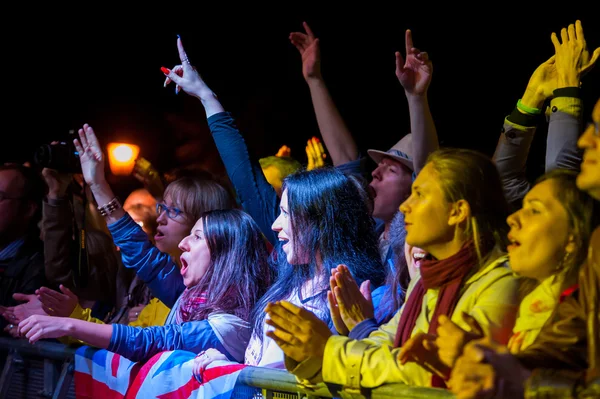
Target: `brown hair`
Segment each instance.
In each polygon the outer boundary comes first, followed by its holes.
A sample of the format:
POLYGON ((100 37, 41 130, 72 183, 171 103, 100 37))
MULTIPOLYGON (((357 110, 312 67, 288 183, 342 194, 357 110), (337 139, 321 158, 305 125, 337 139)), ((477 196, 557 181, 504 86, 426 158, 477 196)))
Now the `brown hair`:
POLYGON ((203 213, 213 210, 224 209, 230 209, 234 207, 234 201, 228 190, 216 181, 203 175, 199 176, 185 176, 178 179, 169 184, 165 190, 164 197, 169 196, 174 204, 176 204, 186 215, 191 221, 195 221, 199 220, 203 213))
POLYGON ((503 250, 506 248, 508 228, 506 221, 509 213, 509 207, 504 195, 501 180, 495 165, 490 158, 474 150, 462 149, 440 149, 429 155, 428 159, 439 176, 440 182, 446 201, 453 202, 464 200, 469 204, 471 213, 466 232, 468 238, 473 240, 480 263, 484 264, 486 256, 495 245, 503 250))

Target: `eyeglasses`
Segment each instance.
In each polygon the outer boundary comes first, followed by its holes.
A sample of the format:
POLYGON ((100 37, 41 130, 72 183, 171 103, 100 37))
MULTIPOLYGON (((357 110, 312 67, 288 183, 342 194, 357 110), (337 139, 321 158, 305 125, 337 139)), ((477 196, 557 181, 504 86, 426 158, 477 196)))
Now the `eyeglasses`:
POLYGON ((174 207, 170 207, 165 204, 161 203, 157 203, 156 207, 157 215, 161 215, 164 210, 170 219, 174 219, 178 217, 178 216, 184 212, 179 209, 179 208, 174 207))
POLYGON ((0 190, 0 202, 2 201, 11 199, 16 200, 21 200, 25 198, 23 197, 15 197, 11 196, 4 192, 1 192, 0 190))

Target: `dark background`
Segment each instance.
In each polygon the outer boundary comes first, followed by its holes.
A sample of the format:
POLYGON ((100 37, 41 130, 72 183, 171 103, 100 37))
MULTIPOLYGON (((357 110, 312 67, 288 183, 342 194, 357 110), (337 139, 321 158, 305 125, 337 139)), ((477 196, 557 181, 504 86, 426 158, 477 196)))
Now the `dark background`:
MULTIPOLYGON (((600 46, 600 25, 591 5, 563 3, 558 8, 548 5, 527 10, 517 3, 458 5, 438 7, 428 3, 421 6, 350 6, 299 10, 296 3, 242 9, 228 2, 208 9, 198 2, 189 4, 158 3, 128 10, 116 5, 84 9, 37 9, 34 16, 24 9, 7 12, 4 18, 4 113, 0 162, 21 162, 29 159, 40 144, 68 137, 68 131, 88 122, 95 128, 103 145, 111 141, 128 141, 141 145, 141 154, 162 171, 196 162, 222 173, 218 157, 208 131, 201 102, 184 94, 174 95, 174 87, 164 88, 160 67, 177 65, 176 34, 180 34, 190 58, 225 106, 236 117, 255 156, 273 155, 283 143, 291 147, 293 156, 305 164, 305 140, 318 133, 309 93, 302 77, 300 55, 288 40, 289 32, 300 30, 305 19, 321 41, 324 77, 341 112, 361 148, 389 149, 409 128, 407 104, 394 72, 394 50, 404 51, 404 30, 412 29, 415 46, 429 52, 435 70, 428 96, 442 145, 471 147, 492 155, 503 120, 521 96, 535 67, 555 53, 549 35, 580 18, 590 50, 600 46)), ((586 121, 600 93, 600 67, 596 67, 583 81, 586 121)), ((537 174, 543 161, 546 124, 541 123, 530 159, 530 173, 537 174)))

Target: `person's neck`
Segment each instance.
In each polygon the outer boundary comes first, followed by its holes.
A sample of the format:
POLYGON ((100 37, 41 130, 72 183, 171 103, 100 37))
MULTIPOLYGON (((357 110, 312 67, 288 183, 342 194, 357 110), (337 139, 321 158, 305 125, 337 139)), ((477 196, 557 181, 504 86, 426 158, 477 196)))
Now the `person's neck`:
POLYGON ((426 249, 426 251, 437 260, 441 260, 446 259, 458 253, 464 245, 465 241, 464 239, 459 239, 458 237, 454 237, 451 241, 431 246, 426 249))

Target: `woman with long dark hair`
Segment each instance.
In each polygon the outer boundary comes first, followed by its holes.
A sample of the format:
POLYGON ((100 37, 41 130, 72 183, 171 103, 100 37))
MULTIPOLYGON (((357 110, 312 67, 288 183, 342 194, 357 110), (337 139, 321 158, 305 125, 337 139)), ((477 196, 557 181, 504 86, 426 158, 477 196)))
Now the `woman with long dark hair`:
POLYGON ((209 348, 218 348, 229 360, 241 361, 251 333, 250 314, 257 301, 269 286, 268 254, 264 237, 256 224, 247 214, 239 210, 217 210, 205 213, 179 245, 183 252, 180 258, 182 266, 180 272, 186 288, 182 295, 175 323, 164 326, 138 328, 120 325, 100 325, 80 320, 34 315, 20 323, 18 331, 32 342, 45 338, 56 338, 68 335, 94 346, 107 349, 135 361, 144 360, 161 351, 181 349, 196 353, 209 348))
MULTIPOLYGON (((264 310, 267 303, 282 300, 289 301, 315 313, 330 328, 334 328, 329 316, 327 297, 331 269, 344 263, 358 283, 369 280, 376 286, 382 283, 385 277, 384 269, 380 263, 373 223, 369 215, 365 193, 356 179, 332 168, 322 168, 309 171, 303 171, 288 176, 284 181, 279 216, 271 227, 277 233, 280 245, 276 246, 272 259, 278 271, 277 280, 257 304, 252 317, 254 329, 245 357, 245 364, 284 369, 284 354, 268 336, 264 310)), ((224 359, 217 351, 208 351, 197 359, 196 373, 201 373, 212 361, 224 359)))
POLYGON ((431 386, 443 386, 443 381, 414 363, 401 364, 398 357, 406 341, 419 331, 436 331, 439 316, 446 315, 456 323, 467 327, 461 316, 463 312, 472 315, 487 333, 506 343, 513 325, 517 307, 518 282, 506 264, 506 241, 508 208, 496 168, 489 158, 474 151, 458 149, 445 149, 434 152, 413 183, 411 196, 399 208, 405 216, 406 242, 427 251, 431 258, 421 262, 420 276, 411 281, 404 306, 390 322, 380 327, 365 339, 353 339, 353 334, 372 326, 359 324, 352 330, 350 337, 336 336, 326 331, 314 315, 287 302, 269 303, 266 310, 276 330, 269 333, 288 356, 287 368, 300 377, 315 381, 321 378, 327 382, 354 388, 373 388, 383 384, 400 382, 412 385, 431 386))

